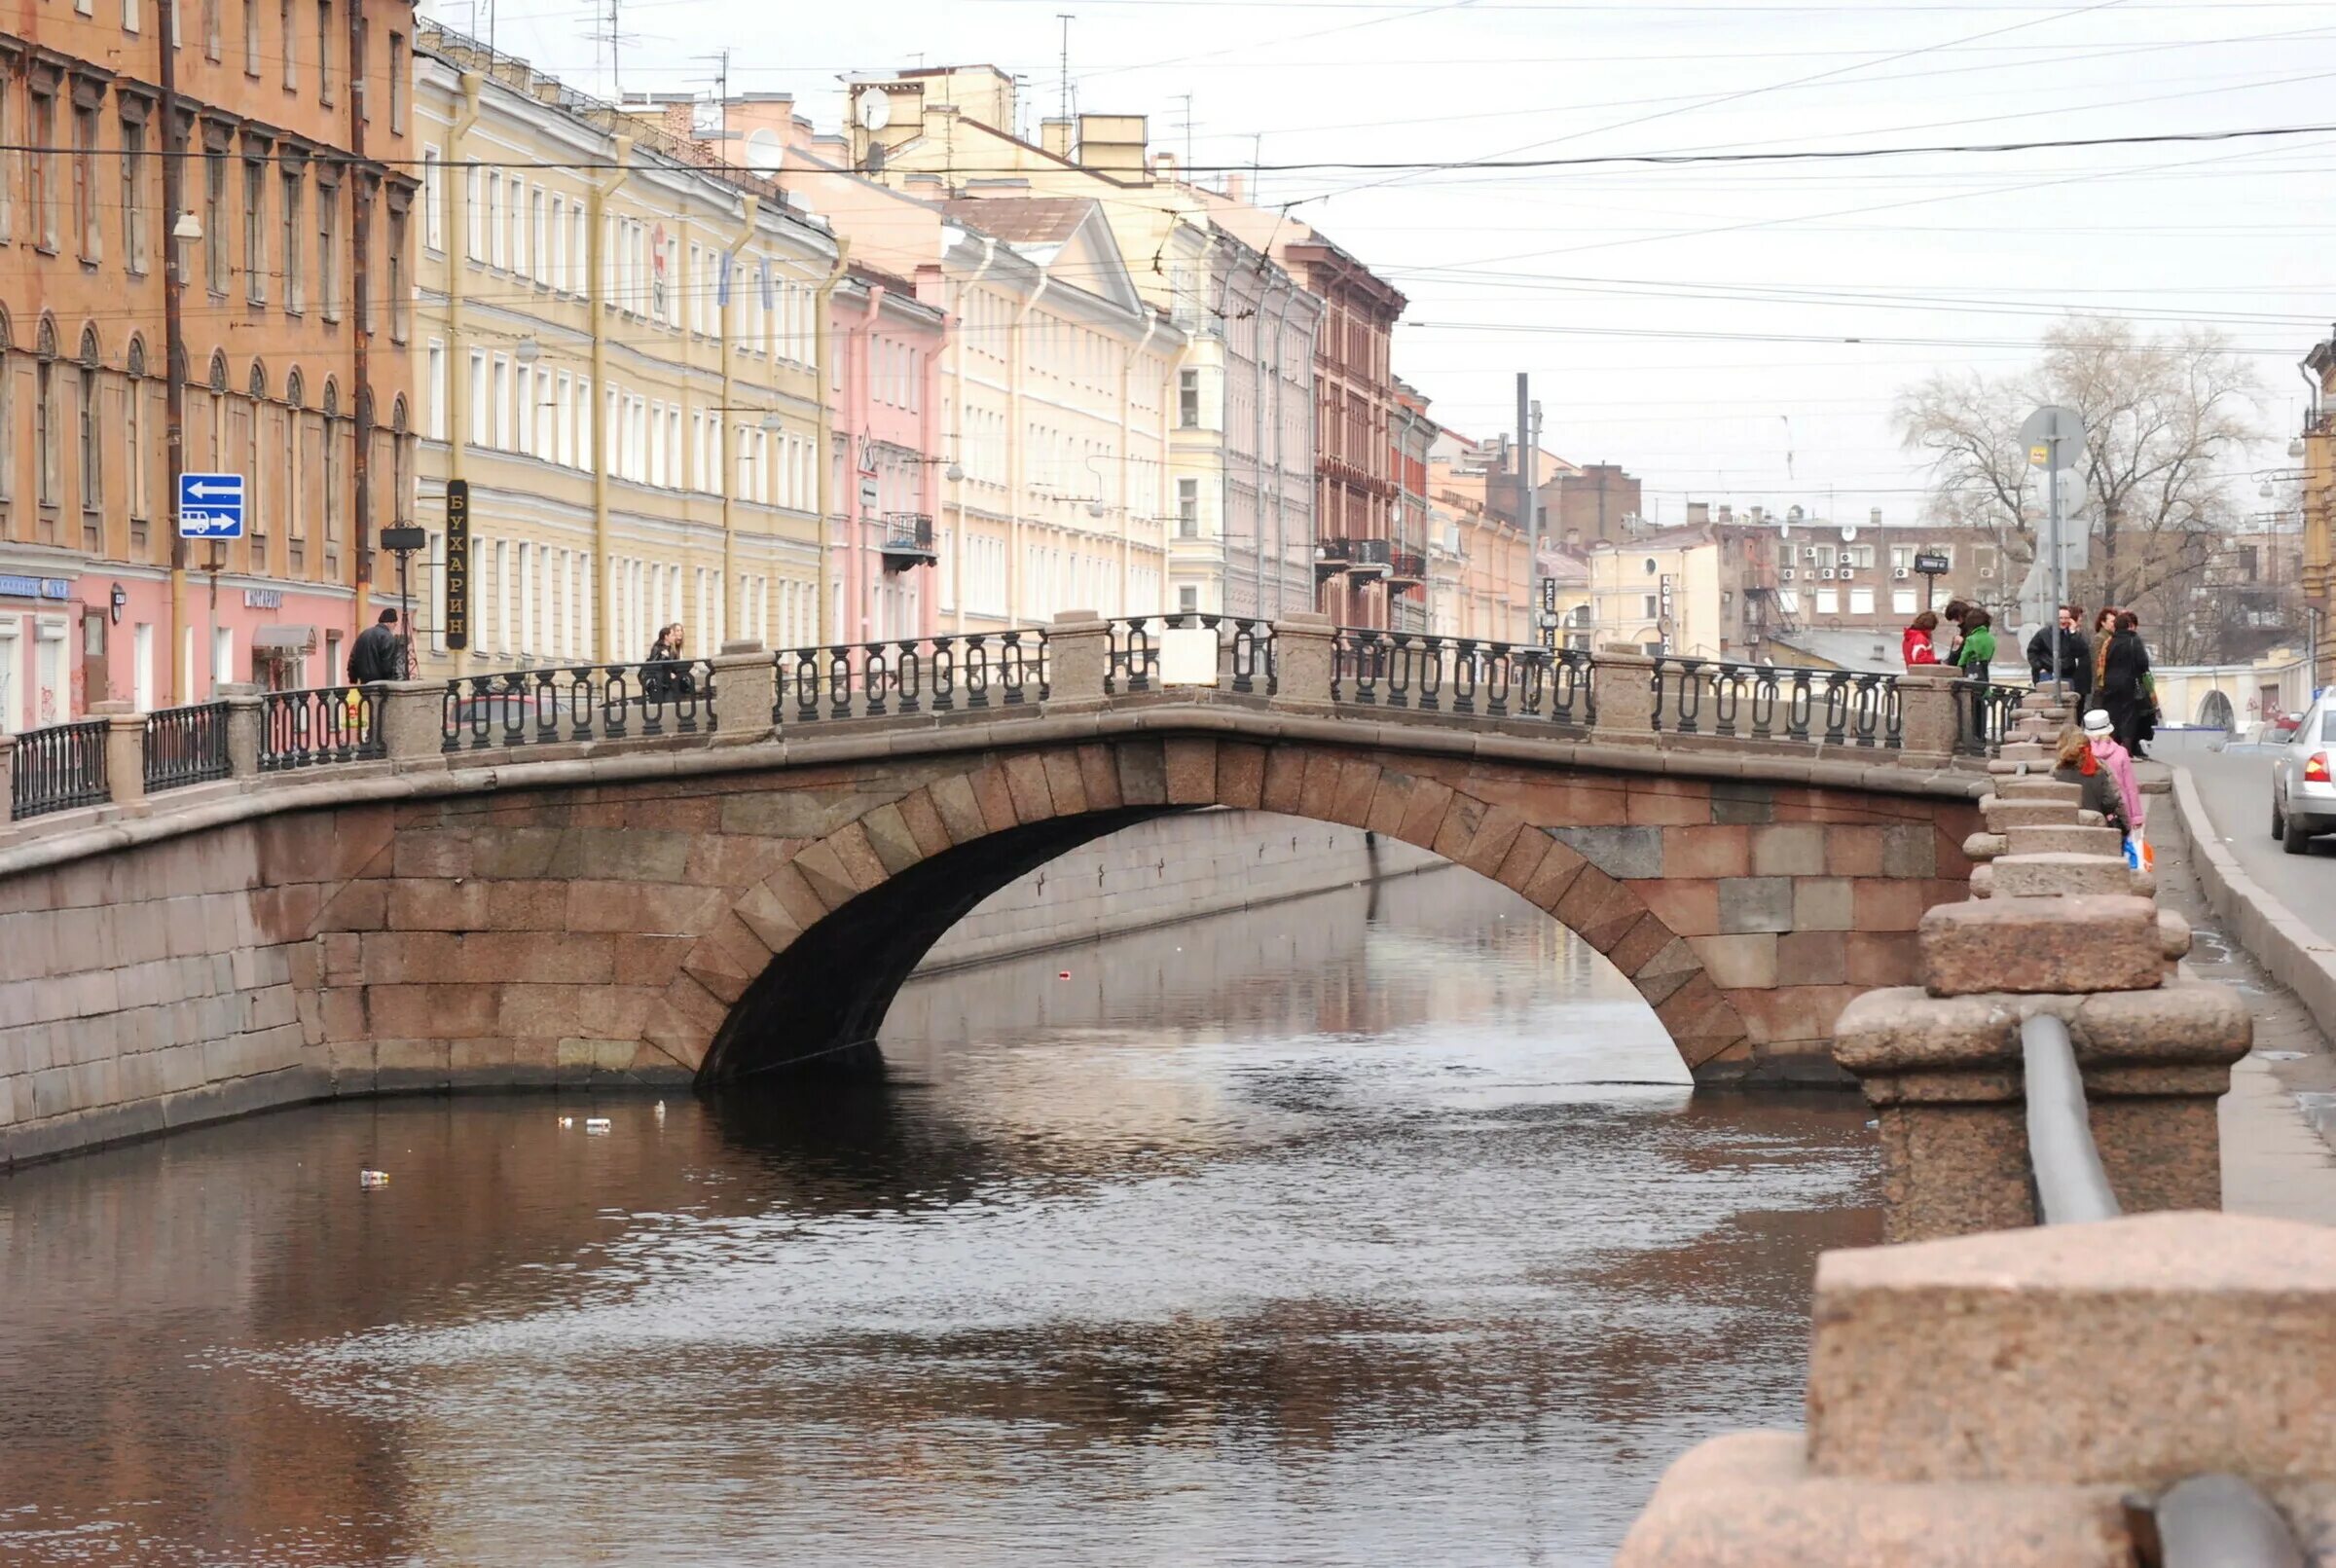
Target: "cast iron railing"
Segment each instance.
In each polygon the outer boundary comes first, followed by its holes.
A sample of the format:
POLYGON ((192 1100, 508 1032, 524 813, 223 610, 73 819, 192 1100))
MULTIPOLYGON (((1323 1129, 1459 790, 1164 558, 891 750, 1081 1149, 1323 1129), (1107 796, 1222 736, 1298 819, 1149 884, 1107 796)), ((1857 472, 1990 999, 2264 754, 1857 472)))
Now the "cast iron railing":
POLYGON ((2001 745, 2028 689, 1960 678, 1951 683, 1956 722, 1956 751, 1963 756, 1987 756, 2001 745))
MULTIPOLYGON (((2038 1222, 2075 1223, 2116 1219, 2123 1210, 2102 1165, 2091 1126, 2085 1087, 2066 1023, 2059 1016, 2035 1012, 2023 1021, 2021 1032, 2028 1162, 2038 1222)), ((2169 1568, 2305 1568, 2306 1558, 2286 1518, 2249 1483, 2237 1476, 2215 1473, 2186 1478, 2162 1492, 2147 1510, 2159 1541, 2154 1559, 2169 1568)))
POLYGON ((1332 701, 1412 711, 1540 720, 1585 728, 1596 717, 1592 655, 1585 650, 1545 648, 1440 635, 1341 628, 1333 637, 1332 701))
POLYGON ((380 722, 380 687, 341 685, 310 689, 264 693, 258 765, 262 772, 283 771, 316 765, 377 759, 384 754, 380 722))
POLYGON ((228 777, 232 771, 229 745, 229 705, 222 701, 152 711, 146 716, 143 733, 143 777, 145 792, 151 793, 228 777))
POLYGON ((449 679, 442 701, 442 749, 448 751, 712 733, 714 728, 712 665, 705 660, 665 660, 634 664, 563 666, 449 679))
POLYGON ((1169 631, 1206 631, 1214 633, 1218 647, 1216 671, 1234 692, 1274 694, 1278 681, 1273 627, 1270 621, 1198 612, 1183 612, 1153 616, 1111 619, 1110 647, 1104 689, 1108 696, 1154 690, 1160 688, 1160 635, 1169 631))
POLYGON ((110 798, 106 760, 108 721, 102 718, 43 727, 19 733, 15 739, 10 820, 19 820, 107 802, 110 798))
POLYGON ((888 513, 883 516, 886 531, 883 549, 891 551, 932 553, 934 541, 933 520, 930 515, 913 513, 888 513))
POLYGON ((776 687, 772 717, 773 725, 857 718, 987 711, 1043 701, 1050 693, 1046 632, 1033 628, 925 638, 888 639, 775 652, 776 687))
POLYGON ((1654 728, 1659 732, 1898 749, 1902 745, 1903 718, 1898 678, 1893 674, 1743 664, 1661 654, 1654 660, 1654 728))

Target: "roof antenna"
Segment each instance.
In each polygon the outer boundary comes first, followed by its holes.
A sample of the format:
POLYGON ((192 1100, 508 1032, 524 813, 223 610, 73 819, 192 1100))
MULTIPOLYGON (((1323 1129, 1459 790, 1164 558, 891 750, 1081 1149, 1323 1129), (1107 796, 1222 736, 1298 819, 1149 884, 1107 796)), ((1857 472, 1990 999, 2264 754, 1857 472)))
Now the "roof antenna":
POLYGON ((1060 69, 1061 73, 1058 117, 1067 124, 1070 119, 1070 101, 1071 90, 1068 61, 1070 24, 1075 18, 1075 14, 1056 14, 1062 24, 1061 35, 1060 69))

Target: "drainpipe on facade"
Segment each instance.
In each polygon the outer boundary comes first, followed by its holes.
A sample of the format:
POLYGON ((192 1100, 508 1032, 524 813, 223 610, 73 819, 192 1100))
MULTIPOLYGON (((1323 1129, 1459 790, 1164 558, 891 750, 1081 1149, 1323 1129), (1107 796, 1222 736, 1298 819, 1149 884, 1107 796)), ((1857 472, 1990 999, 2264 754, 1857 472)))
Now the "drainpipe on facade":
MULTIPOLYGON (((188 373, 182 320, 181 244, 172 235, 183 207, 183 160, 173 149, 178 114, 175 61, 175 0, 158 0, 157 18, 164 204, 163 241, 164 269, 166 492, 171 516, 169 582, 169 635, 173 676, 170 703, 193 700, 192 664, 186 641, 187 545, 177 526, 179 489, 184 466, 184 383, 188 373)), ((4 438, 15 439, 13 429, 4 438)))
MULTIPOLYGON (((465 480, 469 422, 467 358, 462 323, 469 255, 470 179, 455 177, 456 168, 469 173, 464 162, 464 142, 481 116, 482 74, 463 70, 456 79, 463 104, 450 131, 446 178, 455 198, 452 232, 446 236, 448 353, 445 357, 444 406, 448 409, 449 481, 465 480)), ((456 677, 468 674, 470 655, 467 637, 464 647, 453 652, 456 677)))
MULTIPOLYGON (((862 640, 870 638, 867 612, 869 586, 865 546, 869 519, 858 511, 858 471, 855 465, 853 487, 843 503, 852 511, 844 555, 844 599, 849 609, 843 629, 848 637, 862 640)), ((863 451, 872 440, 873 342, 887 287, 879 282, 869 284, 860 325, 857 333, 862 350, 846 369, 846 407, 857 410, 862 424, 858 434, 863 451), (854 394, 855 373, 858 390, 854 394)), ((879 522, 882 515, 879 495, 879 522)))
POLYGON ((1022 462, 1024 452, 1021 423, 1027 320, 1051 285, 1051 264, 1040 268, 1039 284, 1017 313, 1010 339, 1008 441, 1009 548, 1007 566, 1007 625, 1019 624, 1022 618, 1023 490, 1022 462))
MULTIPOLYGON (((1253 592, 1251 613, 1261 618, 1267 615, 1262 584, 1265 502, 1263 461, 1264 450, 1264 415, 1267 388, 1265 371, 1268 363, 1265 350, 1264 309, 1273 289, 1269 282, 1259 297, 1252 358, 1254 390, 1253 403, 1252 486, 1253 516, 1250 521, 1251 535, 1253 592)), ((1279 325, 1272 342, 1275 353, 1272 374, 1278 378, 1279 325)))
MULTIPOLYGON (((1132 381, 1135 366, 1156 332, 1158 320, 1157 312, 1148 312, 1145 334, 1133 351, 1123 358, 1119 388, 1120 431, 1121 538, 1119 556, 1118 614, 1130 614, 1129 592, 1132 562, 1132 430, 1130 415, 1132 381)), ((1161 472, 1170 472, 1168 418, 1163 384, 1160 411, 1161 472)), ((1166 566, 1172 548, 1163 550, 1163 593, 1168 582, 1166 566)), ((1156 495, 1152 515, 1158 516, 1156 495)), ((1107 613, 1102 606, 1095 606, 1098 613, 1107 613)), ((1169 372, 1171 385, 1175 372, 1169 372)))
POLYGON ((600 613, 595 630, 596 659, 605 664, 614 658, 613 625, 617 597, 611 566, 609 529, 609 442, 605 374, 606 334, 603 315, 607 310, 605 222, 606 200, 630 177, 633 137, 620 134, 613 138, 612 173, 589 187, 587 224, 590 359, 593 380, 592 423, 594 434, 593 508, 596 565, 600 613))
MULTIPOLYGON (((350 167, 347 182, 350 206, 352 372, 353 391, 352 472, 354 538, 354 613, 351 639, 367 625, 370 615, 376 534, 372 523, 371 447, 375 425, 372 390, 369 376, 370 316, 368 309, 370 224, 370 202, 365 200, 365 125, 368 113, 365 55, 366 28, 363 0, 350 0, 347 8, 349 78, 348 109, 350 167)), ((398 638, 410 649, 411 628, 400 625, 398 638)), ((328 684, 339 674, 327 670, 328 684)))
MULTIPOLYGON (((721 450, 723 456, 720 494, 723 585, 721 604, 722 638, 740 628, 733 500, 737 486, 738 456, 731 445, 733 437, 732 408, 734 352, 731 326, 738 255, 754 237, 760 199, 750 194, 743 197, 742 231, 724 255, 718 343, 721 365, 721 450)), ((707 651, 719 653, 718 642, 707 651)))
POLYGON ((832 383, 830 366, 833 339, 830 317, 833 293, 846 273, 851 241, 838 235, 836 260, 827 277, 820 284, 815 297, 815 369, 818 415, 815 486, 818 510, 817 642, 823 645, 834 641, 830 557, 835 459, 832 448, 833 404, 829 394, 832 383))
MULTIPOLYGON (((998 248, 996 238, 985 236, 983 260, 970 278, 959 282, 957 294, 958 310, 947 327, 950 332, 954 392, 951 402, 951 452, 961 471, 966 467, 963 440, 965 397, 964 374, 966 296, 982 279, 995 262, 998 248)), ((964 476, 953 482, 957 498, 957 522, 955 545, 949 565, 953 579, 953 599, 956 635, 965 635, 967 610, 962 565, 970 536, 964 499, 964 476)))

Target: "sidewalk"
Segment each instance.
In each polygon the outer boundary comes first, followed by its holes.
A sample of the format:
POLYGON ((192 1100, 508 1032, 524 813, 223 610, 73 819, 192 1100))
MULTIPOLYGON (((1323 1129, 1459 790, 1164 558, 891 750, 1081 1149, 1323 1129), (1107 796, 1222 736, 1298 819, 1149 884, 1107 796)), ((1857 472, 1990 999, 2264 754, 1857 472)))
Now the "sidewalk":
POLYGON ((2146 761, 2137 768, 2150 793, 2150 843, 2155 854, 2160 903, 2191 921, 2194 949, 2181 965, 2185 976, 2232 985, 2245 997, 2254 1020, 2253 1050, 2233 1068, 2231 1090, 2219 1104, 2225 1211, 2336 1224, 2336 1153, 2320 1128, 2336 1126, 2336 1116, 2317 1127, 2296 1096, 2336 1092, 2336 1055, 2298 998, 2273 982, 2254 959, 2227 935, 2197 882, 2184 833, 2160 830, 2160 816, 2174 817, 2168 768, 2146 761))

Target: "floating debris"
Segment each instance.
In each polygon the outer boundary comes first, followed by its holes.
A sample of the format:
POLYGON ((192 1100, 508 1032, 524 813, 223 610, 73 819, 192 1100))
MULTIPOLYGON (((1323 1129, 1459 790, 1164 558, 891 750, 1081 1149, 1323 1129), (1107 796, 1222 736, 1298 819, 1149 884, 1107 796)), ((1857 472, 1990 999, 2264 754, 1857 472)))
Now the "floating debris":
POLYGON ((1070 970, 1058 971, 1058 980, 1069 980, 1072 976, 1070 970))
POLYGON ((608 1134, 613 1126, 609 1117, 587 1117, 584 1123, 584 1129, 587 1134, 608 1134))
POLYGON ((665 1120, 667 1112, 666 1103, 660 1099, 654 1106, 654 1118, 661 1123, 665 1120))
POLYGON ((571 1115, 563 1115, 558 1118, 558 1125, 564 1129, 572 1128, 575 1118, 571 1115))
POLYGON ((374 1169, 361 1169, 359 1175, 360 1187, 383 1187, 389 1185, 389 1175, 384 1171, 374 1169))

